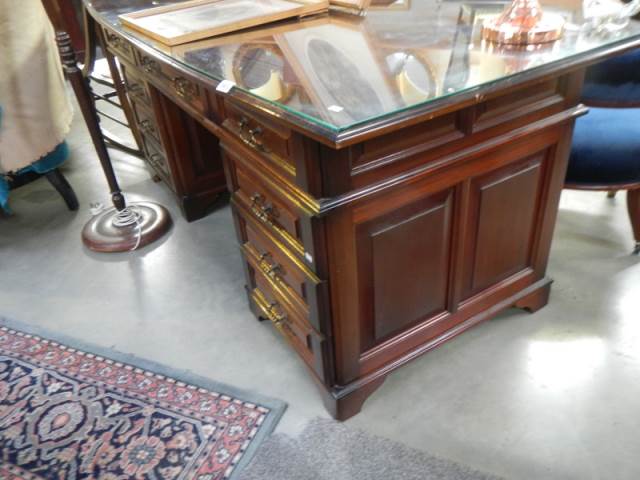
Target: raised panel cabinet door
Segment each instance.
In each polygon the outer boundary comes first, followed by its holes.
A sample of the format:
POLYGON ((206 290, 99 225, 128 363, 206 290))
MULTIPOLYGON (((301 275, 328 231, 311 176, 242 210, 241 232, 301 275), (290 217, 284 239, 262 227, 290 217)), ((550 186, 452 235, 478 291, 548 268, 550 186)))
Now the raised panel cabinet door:
POLYGON ((361 336, 361 353, 398 334, 445 311, 447 307, 447 299, 452 229, 453 190, 448 190, 427 196, 358 224, 356 230, 358 279, 360 286, 360 303, 362 315, 361 336))
POLYGON ((534 248, 538 229, 536 225, 540 199, 543 189, 545 160, 548 152, 544 151, 470 180, 468 234, 465 239, 466 248, 462 298, 466 299, 524 270, 532 269, 534 248))

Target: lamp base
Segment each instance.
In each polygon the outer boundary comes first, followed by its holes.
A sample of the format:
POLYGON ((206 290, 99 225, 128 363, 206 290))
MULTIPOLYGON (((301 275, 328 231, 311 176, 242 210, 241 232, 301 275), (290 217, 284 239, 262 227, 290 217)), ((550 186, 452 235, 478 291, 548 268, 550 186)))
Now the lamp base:
POLYGON ((159 239, 170 229, 172 222, 169 212, 163 206, 150 202, 137 202, 129 204, 127 208, 131 210, 137 219, 133 224, 125 226, 117 226, 116 216, 120 213, 115 208, 111 208, 93 217, 85 226, 82 232, 83 243, 91 250, 98 252, 122 252, 131 251, 145 246, 159 239))
POLYGON ((526 26, 521 23, 512 22, 506 22, 500 17, 486 21, 482 28, 482 38, 491 42, 506 44, 519 45, 540 44, 554 41, 560 38, 563 32, 565 21, 561 15, 550 13, 542 12, 540 19, 531 26, 526 26))

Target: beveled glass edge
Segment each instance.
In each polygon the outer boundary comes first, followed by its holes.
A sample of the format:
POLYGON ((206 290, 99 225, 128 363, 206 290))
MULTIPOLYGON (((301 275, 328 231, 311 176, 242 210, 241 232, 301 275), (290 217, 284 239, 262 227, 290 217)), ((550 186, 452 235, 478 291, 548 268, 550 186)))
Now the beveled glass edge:
MULTIPOLYGON (((409 117, 409 113, 426 114, 437 109, 453 97, 460 96, 462 101, 474 95, 484 95, 500 88, 505 81, 514 86, 554 72, 582 68, 602 60, 607 56, 640 47, 640 32, 613 42, 546 63, 521 72, 512 73, 480 84, 474 85, 389 112, 363 119, 345 126, 336 126, 316 117, 288 107, 283 104, 262 98, 236 85, 230 92, 224 95, 235 98, 234 92, 240 92, 242 96, 250 97, 258 104, 271 107, 262 110, 323 137, 333 143, 339 144, 369 132, 384 128, 395 122, 400 122, 409 117), (301 125, 295 119, 302 119, 305 125, 301 125), (281 116, 280 111, 286 114, 281 116)), ((86 2, 85 6, 96 22, 108 28, 113 29, 145 53, 165 57, 170 64, 178 65, 182 68, 195 73, 203 81, 215 81, 219 83, 226 79, 216 77, 166 52, 141 38, 121 24, 115 25, 107 21, 102 14, 86 2)), ((245 99, 239 98, 238 100, 246 103, 245 99)), ((640 21, 635 21, 639 26, 640 21)))
POLYGON ((525 71, 513 73, 490 81, 465 88, 419 103, 401 108, 391 112, 357 122, 342 128, 336 129, 338 133, 336 140, 343 141, 349 137, 359 135, 359 130, 363 130, 365 126, 370 127, 379 122, 379 129, 393 122, 387 121, 391 117, 399 117, 394 120, 402 121, 402 117, 409 117, 408 112, 426 114, 431 111, 438 109, 452 97, 459 96, 461 101, 474 96, 491 94, 503 87, 505 82, 509 82, 509 86, 514 86, 524 83, 558 72, 559 74, 586 67, 595 64, 613 54, 620 54, 640 47, 640 32, 638 34, 567 57, 534 67, 525 71))

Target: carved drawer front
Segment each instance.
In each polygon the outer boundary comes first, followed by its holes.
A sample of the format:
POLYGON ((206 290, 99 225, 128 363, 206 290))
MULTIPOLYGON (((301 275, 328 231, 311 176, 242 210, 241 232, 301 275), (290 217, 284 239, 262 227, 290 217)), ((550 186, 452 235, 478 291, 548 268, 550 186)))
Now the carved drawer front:
POLYGON ((508 124, 511 129, 526 124, 551 113, 561 111, 564 107, 565 98, 562 94, 559 79, 555 78, 519 88, 509 93, 497 95, 477 105, 475 123, 472 131, 479 131, 502 124, 508 124))
POLYGON ((302 316, 307 317, 316 331, 324 333, 319 323, 319 302, 322 297, 323 282, 296 256, 285 247, 245 209, 239 205, 235 205, 234 209, 239 225, 243 252, 247 258, 252 258, 255 265, 287 294, 291 304, 302 316))
POLYGON ((166 152, 163 148, 159 129, 149 105, 142 100, 136 98, 130 97, 136 123, 135 127, 138 131, 142 140, 145 155, 147 163, 151 166, 157 175, 175 192, 175 188, 168 163, 166 152))
POLYGON ((160 142, 157 141, 156 138, 145 131, 140 130, 146 161, 158 175, 173 191, 175 191, 175 187, 168 162, 166 153, 160 142))
POLYGON ((324 337, 316 332, 306 318, 302 317, 291 304, 288 295, 269 277, 265 273, 252 256, 245 256, 249 280, 248 290, 250 298, 260 317, 270 321, 283 335, 308 365, 317 373, 320 378, 324 378, 323 357, 324 337))
POLYGON ((143 144, 143 148, 147 162, 158 176, 169 185, 170 188, 175 191, 175 187, 171 175, 166 153, 163 147, 159 129, 152 112, 151 101, 149 93, 145 81, 138 76, 133 68, 125 65, 124 72, 125 82, 130 96, 131 104, 135 118, 135 126, 140 134, 143 144))
POLYGON ((282 243, 300 257, 304 257, 305 249, 302 233, 302 223, 304 215, 294 204, 293 200, 285 198, 284 194, 271 187, 265 180, 245 167, 227 147, 223 145, 223 150, 228 160, 231 171, 233 200, 247 210, 260 223, 264 226, 282 243))
POLYGON ((204 91, 197 83, 187 78, 179 71, 164 63, 156 61, 155 59, 142 53, 139 53, 139 66, 151 83, 155 84, 158 88, 178 97, 198 112, 202 114, 206 114, 206 103, 204 91))
POLYGON ((136 72, 135 68, 125 65, 123 65, 124 78, 127 92, 131 101, 142 104, 150 108, 152 104, 146 81, 136 72))
POLYGON ((240 106, 225 101, 225 113, 226 117, 223 123, 223 127, 230 132, 238 139, 268 161, 269 165, 276 167, 277 171, 294 180, 296 172, 294 155, 295 139, 291 130, 285 127, 275 124, 264 118, 260 117, 254 113, 250 113, 240 106))
POLYGON ((162 143, 159 129, 152 113, 146 108, 142 107, 138 102, 134 102, 133 105, 137 119, 137 125, 140 132, 144 135, 151 138, 157 145, 162 145, 162 143))
POLYGON ((129 42, 122 37, 114 33, 108 29, 104 28, 103 30, 104 34, 104 38, 108 49, 115 55, 134 64, 135 64, 135 56, 133 47, 129 42))

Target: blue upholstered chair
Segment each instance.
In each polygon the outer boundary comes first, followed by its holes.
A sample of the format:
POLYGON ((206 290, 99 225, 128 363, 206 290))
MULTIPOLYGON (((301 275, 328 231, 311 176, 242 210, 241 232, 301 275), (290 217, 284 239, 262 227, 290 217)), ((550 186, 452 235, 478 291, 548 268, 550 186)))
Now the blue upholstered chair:
POLYGON ((582 93, 582 102, 593 107, 618 108, 640 108, 640 49, 639 49, 608 60, 588 69, 582 93))
POLYGON ((588 70, 582 96, 582 102, 591 107, 587 115, 577 120, 565 186, 569 188, 588 190, 607 190, 612 197, 617 190, 627 190, 627 204, 636 245, 633 253, 640 254, 640 50, 636 50, 592 67, 588 70))

